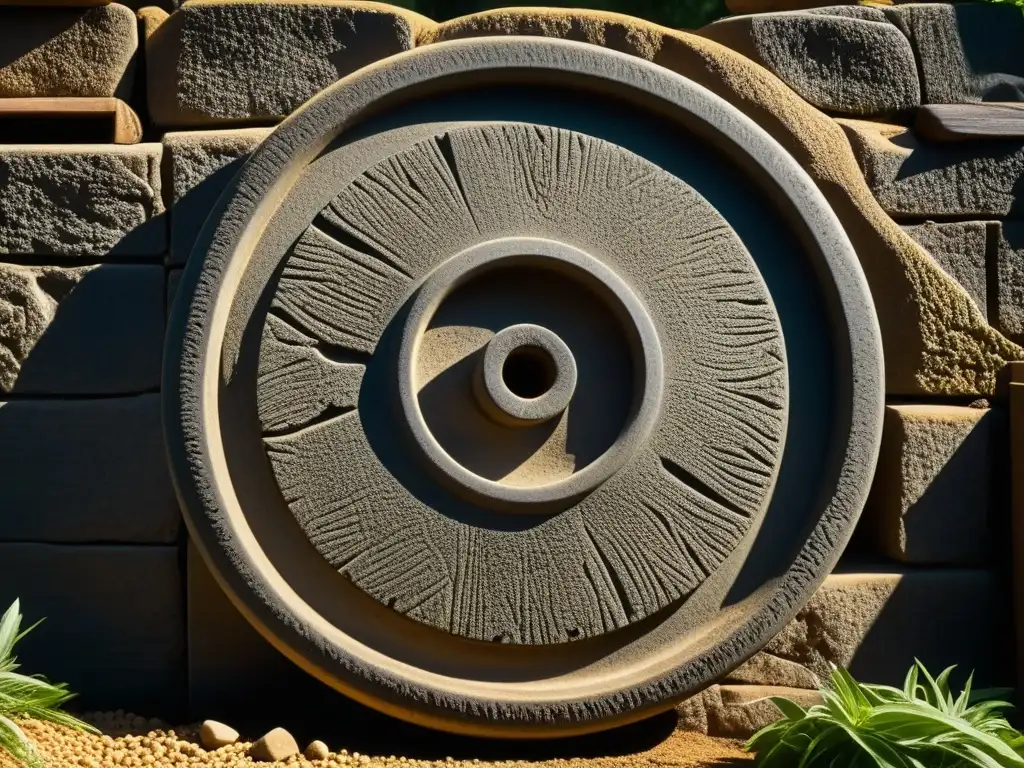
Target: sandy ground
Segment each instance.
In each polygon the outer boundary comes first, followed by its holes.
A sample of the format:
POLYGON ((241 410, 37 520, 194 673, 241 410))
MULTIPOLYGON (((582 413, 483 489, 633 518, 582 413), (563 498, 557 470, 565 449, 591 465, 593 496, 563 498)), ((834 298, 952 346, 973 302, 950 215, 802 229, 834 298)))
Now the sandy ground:
MULTIPOLYGON (((589 747, 586 741, 579 742, 582 755, 562 754, 550 758, 518 757, 513 754, 501 759, 453 758, 425 758, 400 754, 362 754, 348 751, 338 744, 327 744, 333 751, 326 760, 311 761, 300 757, 277 763, 256 763, 246 755, 252 742, 244 741, 211 752, 200 747, 198 725, 172 729, 135 717, 116 717, 108 715, 90 717, 104 732, 100 735, 90 735, 35 721, 21 722, 24 730, 37 744, 47 766, 93 768, 186 768, 233 768, 237 766, 287 766, 291 768, 334 768, 338 766, 377 768, 522 768, 718 768, 751 766, 751 759, 738 742, 677 731, 662 734, 651 743, 643 738, 636 751, 630 751, 629 736, 622 740, 600 740, 589 747)), ((18 765, 8 754, 0 752, 0 767, 13 768, 18 765)))

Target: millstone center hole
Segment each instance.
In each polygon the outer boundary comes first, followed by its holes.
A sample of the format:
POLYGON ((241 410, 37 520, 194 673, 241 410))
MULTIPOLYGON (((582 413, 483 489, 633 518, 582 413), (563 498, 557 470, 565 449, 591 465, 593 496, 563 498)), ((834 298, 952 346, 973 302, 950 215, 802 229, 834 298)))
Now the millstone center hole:
POLYGON ((502 368, 502 380, 510 392, 523 399, 535 399, 548 392, 555 383, 557 372, 555 363, 548 352, 540 347, 524 346, 513 350, 507 357, 502 368))

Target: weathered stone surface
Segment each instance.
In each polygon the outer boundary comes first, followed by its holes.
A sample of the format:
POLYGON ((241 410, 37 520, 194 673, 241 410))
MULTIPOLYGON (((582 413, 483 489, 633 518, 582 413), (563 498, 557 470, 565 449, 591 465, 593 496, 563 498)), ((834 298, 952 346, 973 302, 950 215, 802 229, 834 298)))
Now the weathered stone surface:
POLYGON ((848 667, 856 679, 866 682, 899 685, 916 656, 931 670, 957 664, 962 681, 970 670, 975 670, 975 682, 982 686, 1011 685, 1009 597, 1006 586, 994 571, 976 570, 914 569, 879 572, 834 572, 791 623, 765 647, 765 651, 803 665, 823 680, 829 677, 829 663, 848 667))
POLYGON ((817 675, 809 669, 796 662, 763 651, 756 654, 749 660, 727 676, 726 682, 738 684, 778 686, 811 690, 817 690, 821 685, 821 681, 817 675))
POLYGON ((869 187, 885 211, 896 217, 965 216, 987 217, 1018 216, 1024 213, 1024 198, 1018 192, 1020 179, 1024 172, 1024 141, 941 143, 918 142, 907 128, 902 126, 854 120, 838 119, 848 136, 869 187))
POLYGON ((808 102, 823 110, 848 115, 877 116, 905 112, 920 104, 920 89, 915 58, 907 38, 895 27, 887 22, 882 10, 853 6, 849 10, 841 8, 838 15, 801 12, 761 14, 723 19, 701 29, 699 34, 726 45, 768 68, 808 102))
POLYGON ((183 127, 246 121, 279 120, 332 82, 370 63, 413 47, 420 31, 434 23, 413 12, 382 4, 355 2, 304 3, 242 0, 226 0, 215 2, 186 2, 146 42, 149 111, 154 122, 165 127, 183 127))
POLYGON ((941 394, 945 395, 992 394, 998 373, 1008 360, 1024 357, 1024 351, 993 330, 968 296, 881 208, 868 187, 847 141, 837 123, 795 95, 781 80, 746 57, 703 37, 673 31, 629 17, 609 13, 553 9, 493 10, 440 24, 425 40, 441 40, 488 35, 541 35, 577 40, 603 46, 651 60, 705 86, 745 113, 782 144, 814 179, 843 224, 854 245, 875 299, 885 350, 887 393, 894 395, 941 394))
POLYGON ((278 727, 270 731, 260 738, 250 749, 248 754, 253 760, 261 762, 270 762, 283 761, 299 754, 300 750, 293 736, 286 729, 278 727))
POLYGON ((98 145, 60 146, 49 145, 0 147, 0 230, 0 255, 50 255, 90 261, 106 255, 142 257, 158 256, 165 251, 167 241, 160 181, 161 145, 148 143, 131 146, 98 145))
POLYGON ((204 748, 211 751, 237 742, 240 736, 238 731, 223 723, 213 720, 207 720, 202 723, 200 730, 200 740, 204 748))
POLYGON ((992 474, 997 452, 995 423, 1003 412, 988 409, 935 405, 887 405, 882 447, 871 495, 859 522, 858 533, 880 554, 905 562, 919 564, 983 564, 991 561, 991 533, 999 499, 992 474))
POLYGON ((202 226, 221 193, 251 152, 271 130, 267 128, 167 133, 162 139, 169 170, 170 197, 172 201, 169 263, 179 265, 186 262, 202 226))
MULTIPOLYGON (((862 7, 856 0, 850 0, 844 5, 837 4, 834 0, 726 0, 726 6, 733 15, 809 10, 826 7, 829 12, 834 12, 838 9, 852 8, 856 9, 862 7)), ((882 0, 871 5, 883 5, 890 4, 892 0, 882 0)))
POLYGON ((155 6, 149 5, 139 9, 136 14, 139 21, 140 31, 142 35, 142 43, 144 44, 160 26, 167 20, 169 13, 165 9, 155 6))
POLYGON ((0 265, 0 393, 77 395, 122 394, 158 389, 160 380, 164 322, 164 274, 161 266, 105 265, 67 268, 0 265))
POLYGON ((180 527, 180 512, 167 470, 162 435, 159 394, 133 397, 73 400, 13 400, 0 404, 0 465, 3 469, 3 481, 0 485, 0 509, 4 510, 0 541, 175 543, 180 527))
POLYGON ((59 96, 115 96, 126 99, 131 95, 134 68, 134 57, 139 42, 135 14, 123 5, 112 4, 88 9, 37 7, 0 8, 0 98, 59 96))
POLYGON ((821 695, 816 691, 776 686, 750 685, 712 685, 700 694, 677 705, 678 729, 698 732, 721 738, 747 739, 760 729, 780 719, 782 714, 775 704, 767 697, 778 696, 785 697, 806 708, 821 703, 821 695))
POLYGON ((1010 221, 1001 223, 998 232, 996 264, 997 276, 997 296, 996 325, 1003 332, 1018 342, 1024 339, 1024 223, 1017 221, 1010 221))
POLYGON ((978 101, 1024 101, 1024 62, 1020 55, 1020 42, 1024 35, 1024 18, 1016 6, 985 3, 911 3, 884 10, 890 19, 904 31, 916 53, 919 63, 924 101, 930 104, 951 104, 978 101))
POLYGON ((901 228, 924 248, 950 276, 957 280, 974 301, 985 318, 989 321, 987 263, 986 259, 988 237, 987 232, 992 223, 982 222, 963 222, 943 223, 927 222, 919 225, 905 225, 901 228))
MULTIPOLYGON (((77 695, 74 706, 89 710, 112 710, 119 708, 158 713, 167 718, 181 718, 185 702, 185 621, 178 547, 76 546, 29 543, 0 543, 0 604, 7 606, 18 597, 28 626, 43 617, 47 618, 17 650, 23 672, 44 674, 51 680, 66 681, 77 695)), ((68 501, 62 511, 67 516, 81 499, 68 501)), ((5 502, 0 502, 5 516, 15 509, 5 502)), ((5 472, 5 482, 14 474, 5 472)))

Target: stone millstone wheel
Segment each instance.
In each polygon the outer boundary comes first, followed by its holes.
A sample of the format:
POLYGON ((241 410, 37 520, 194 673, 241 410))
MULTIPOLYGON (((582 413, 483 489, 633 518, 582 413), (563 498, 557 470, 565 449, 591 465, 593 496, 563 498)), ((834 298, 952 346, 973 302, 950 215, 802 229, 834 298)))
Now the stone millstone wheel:
POLYGON ((442 43, 385 60, 326 89, 280 126, 256 151, 213 212, 182 281, 167 350, 166 430, 172 462, 193 537, 217 578, 246 617, 282 651, 318 678, 363 702, 406 719, 453 731, 521 737, 562 735, 604 728, 661 711, 719 678, 757 651, 800 608, 834 564, 860 512, 874 467, 881 425, 882 379, 879 337, 869 292, 843 229, 811 181, 767 134, 717 96, 669 70, 597 47, 530 37, 442 43))

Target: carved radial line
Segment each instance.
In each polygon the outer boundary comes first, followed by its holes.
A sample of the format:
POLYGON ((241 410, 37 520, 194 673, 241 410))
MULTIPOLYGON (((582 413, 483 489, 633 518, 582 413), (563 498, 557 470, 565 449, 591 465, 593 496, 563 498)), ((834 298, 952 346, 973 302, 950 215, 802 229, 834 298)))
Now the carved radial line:
MULTIPOLYGON (((632 154, 587 136, 544 127, 503 124, 461 128, 393 156, 346 187, 321 215, 322 225, 309 227, 285 265, 274 305, 312 345, 333 345, 369 353, 412 286, 441 261, 479 242, 509 236, 539 236, 564 241, 600 258, 634 287, 656 321, 665 358, 666 383, 660 420, 651 439, 618 474, 574 506, 521 531, 474 524, 447 514, 443 501, 427 504, 405 489, 368 444, 358 411, 265 441, 273 470, 293 514, 321 555, 372 597, 409 617, 450 632, 480 640, 536 644, 590 637, 627 625, 690 595, 736 548, 767 501, 785 438, 787 391, 785 351, 771 300, 745 249, 719 214, 687 185, 632 154)), ((282 339, 265 335, 259 397, 272 405, 282 400, 274 387, 294 370, 320 377, 308 387, 331 393, 336 369, 302 352, 302 368, 274 346, 282 339)), ((301 419, 282 403, 267 414, 287 413, 289 425, 301 419)))
POLYGON ((316 420, 355 408, 365 366, 361 364, 337 363, 328 359, 306 338, 280 318, 270 315, 267 319, 263 334, 258 382, 260 396, 258 400, 259 416, 265 433, 280 434, 284 431, 299 428, 316 420))

